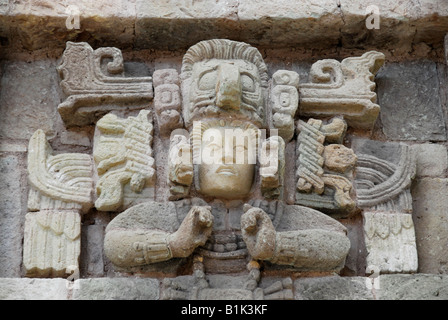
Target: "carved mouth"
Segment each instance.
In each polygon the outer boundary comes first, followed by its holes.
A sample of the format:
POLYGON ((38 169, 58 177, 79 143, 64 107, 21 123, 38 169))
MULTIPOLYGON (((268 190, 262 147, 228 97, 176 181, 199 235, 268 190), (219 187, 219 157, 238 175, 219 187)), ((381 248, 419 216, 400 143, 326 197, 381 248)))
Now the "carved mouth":
POLYGON ((231 176, 232 175, 236 175, 236 172, 232 166, 226 165, 222 165, 224 166, 220 166, 216 171, 216 173, 223 175, 231 176))

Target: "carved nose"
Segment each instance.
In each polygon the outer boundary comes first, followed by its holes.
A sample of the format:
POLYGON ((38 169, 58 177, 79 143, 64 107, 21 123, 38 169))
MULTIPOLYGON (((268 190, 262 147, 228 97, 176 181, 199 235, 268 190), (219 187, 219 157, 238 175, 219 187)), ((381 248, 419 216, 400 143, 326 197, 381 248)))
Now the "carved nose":
POLYGON ((240 109, 241 101, 241 84, 240 73, 238 67, 230 64, 222 64, 218 66, 218 80, 216 86, 216 105, 221 108, 230 108, 238 110, 240 109))

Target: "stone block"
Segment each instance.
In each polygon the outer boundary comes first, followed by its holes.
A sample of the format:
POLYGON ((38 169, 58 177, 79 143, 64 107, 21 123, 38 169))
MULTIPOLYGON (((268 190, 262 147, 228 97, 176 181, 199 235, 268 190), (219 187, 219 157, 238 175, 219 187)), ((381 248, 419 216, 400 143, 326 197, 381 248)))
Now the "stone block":
POLYGON ((0 278, 0 300, 67 300, 69 293, 69 282, 64 279, 40 279, 18 278, 0 278))
POLYGON ((73 299, 76 300, 159 300, 159 280, 148 278, 92 278, 90 279, 79 279, 75 281, 73 293, 73 299))
POLYGON ((417 271, 421 273, 442 274, 448 274, 448 199, 446 196, 448 193, 448 179, 434 178, 422 178, 416 182, 412 189, 413 205, 413 217, 415 228, 419 267, 417 271))
POLYGON ((103 242, 104 240, 104 225, 95 224, 93 225, 86 225, 82 226, 81 233, 81 246, 80 268, 82 273, 90 277, 97 277, 104 276, 103 242))
POLYGON ((381 108, 381 117, 384 134, 390 139, 396 140, 433 141, 445 141, 447 137, 443 110, 439 95, 439 84, 436 63, 426 60, 417 60, 415 61, 405 61, 398 63, 394 63, 386 64, 379 72, 376 77, 376 81, 378 89, 378 101, 381 108))
POLYGON ((306 278, 300 278, 294 281, 295 293, 295 299, 298 300, 373 300, 374 296, 369 288, 366 284, 366 278, 362 277, 350 277, 328 276, 329 277, 306 278))
POLYGON ((444 275, 415 274, 413 275, 383 275, 379 276, 379 290, 376 290, 376 296, 378 300, 448 300, 448 276, 444 275))
POLYGON ((424 144, 412 145, 411 147, 415 154, 417 163, 417 177, 437 177, 444 176, 446 172, 446 168, 448 167, 448 154, 446 146, 437 144, 432 144, 426 143, 424 144))
POLYGON ((23 222, 24 218, 22 214, 21 203, 21 195, 23 186, 21 184, 21 172, 19 164, 19 159, 15 156, 5 156, 0 158, 0 245, 0 277, 16 277, 20 276, 20 272, 22 244, 22 236, 23 222))
POLYGON ((14 139, 23 139, 28 140, 35 131, 40 128, 44 129, 46 134, 50 137, 56 134, 55 122, 58 117, 55 106, 57 106, 60 100, 57 83, 58 79, 55 62, 51 60, 42 60, 31 63, 24 61, 17 61, 5 63, 1 85, 2 91, 0 97, 0 137, 14 139))

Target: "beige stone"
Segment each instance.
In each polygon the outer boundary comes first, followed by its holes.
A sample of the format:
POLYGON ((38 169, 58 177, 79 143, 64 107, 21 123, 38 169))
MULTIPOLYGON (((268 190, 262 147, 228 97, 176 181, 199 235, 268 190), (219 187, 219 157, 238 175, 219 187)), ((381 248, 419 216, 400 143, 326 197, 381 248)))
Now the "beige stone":
POLYGON ((299 103, 299 95, 297 89, 299 85, 299 76, 297 73, 290 71, 280 70, 273 74, 273 86, 271 92, 273 126, 278 129, 278 133, 287 143, 291 140, 294 134, 294 118, 296 114, 299 103))
POLYGON ((169 199, 173 200, 179 197, 183 197, 187 195, 193 180, 193 169, 192 148, 189 140, 184 134, 174 134, 174 131, 170 139, 170 146, 168 164, 168 181, 170 185, 170 190, 172 197, 169 199))
POLYGON ((365 242, 367 251, 367 264, 368 268, 374 268, 381 273, 412 273, 417 272, 418 264, 414 226, 411 214, 402 213, 380 212, 371 212, 367 211, 363 213, 365 242))
POLYGON ((66 126, 84 126, 94 123, 102 116, 113 110, 133 110, 145 108, 153 97, 152 82, 152 77, 125 77, 122 53, 119 49, 112 47, 106 47, 93 50, 88 43, 82 42, 78 43, 72 42, 67 42, 67 46, 64 52, 61 63, 57 68, 61 78, 60 86, 68 98, 58 106, 58 110, 66 126), (112 61, 106 64, 102 61, 112 57, 112 61))
POLYGON ((326 140, 333 142, 339 142, 343 139, 346 129, 346 125, 344 121, 339 118, 334 118, 327 124, 323 124, 323 120, 309 119, 307 123, 299 119, 297 130, 299 131, 297 142, 297 152, 298 156, 296 173, 297 179, 296 190, 296 203, 321 209, 348 214, 355 209, 355 203, 352 193, 352 183, 350 179, 357 159, 352 150, 340 144, 325 145, 326 140))
POLYGON ((169 134, 174 129, 183 127, 183 120, 181 114, 181 96, 179 84, 180 84, 179 75, 175 69, 161 69, 155 71, 153 75, 154 83, 154 108, 160 131, 163 134, 169 134))
POLYGON ((376 102, 376 98, 374 76, 385 62, 385 55, 379 52, 371 51, 364 54, 360 57, 350 57, 345 59, 340 62, 332 59, 327 59, 321 60, 313 64, 310 70, 310 82, 299 85, 300 102, 299 115, 311 117, 322 117, 338 115, 343 115, 348 125, 357 128, 368 129, 372 130, 379 113, 380 107, 376 102))
POLYGON ((260 170, 261 188, 263 195, 267 198, 282 198, 284 185, 285 163, 285 144, 283 140, 280 136, 273 136, 262 142, 259 163, 260 161, 260 170))
POLYGON ((155 177, 154 160, 152 156, 152 137, 153 129, 152 120, 148 118, 149 111, 143 109, 136 117, 132 116, 125 119, 120 118, 113 114, 108 114, 99 120, 96 127, 98 132, 95 138, 93 156, 96 166, 96 170, 99 178, 96 186, 97 198, 94 205, 98 210, 107 211, 113 211, 123 209, 143 201, 148 201, 154 197, 153 189, 155 177))
POLYGON ((92 160, 90 156, 86 154, 72 153, 67 153, 52 155, 52 150, 46 139, 45 133, 39 129, 34 134, 30 140, 28 148, 28 179, 31 186, 28 201, 28 210, 33 211, 48 209, 73 209, 85 211, 92 207, 93 203, 92 194, 93 185, 92 172, 92 160))
POLYGON ((25 271, 27 277, 64 277, 68 276, 74 272, 79 272, 80 243, 81 225, 81 218, 77 210, 67 210, 61 211, 45 210, 43 211, 27 213, 25 224, 23 254, 23 264, 25 271))

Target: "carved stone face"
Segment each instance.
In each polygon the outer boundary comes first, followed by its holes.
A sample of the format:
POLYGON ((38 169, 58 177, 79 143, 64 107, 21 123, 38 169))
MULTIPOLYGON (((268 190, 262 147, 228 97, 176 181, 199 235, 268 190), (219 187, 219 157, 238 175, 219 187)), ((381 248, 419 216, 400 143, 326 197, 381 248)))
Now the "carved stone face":
POLYGON ((255 171, 256 141, 256 135, 249 131, 244 131, 238 128, 228 127, 212 127, 204 131, 202 135, 201 152, 201 163, 198 167, 198 172, 200 192, 206 195, 225 198, 240 198, 245 196, 250 192, 252 185, 255 171))
POLYGON ((193 68, 189 99, 190 99, 190 110, 203 107, 211 106, 221 108, 227 110, 239 110, 241 109, 256 112, 263 103, 262 87, 258 68, 252 63, 242 60, 230 60, 212 59, 195 63, 193 68))

